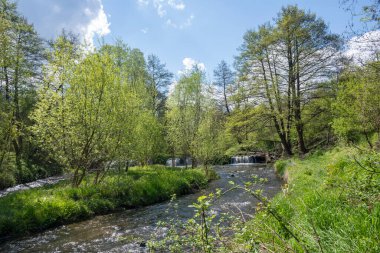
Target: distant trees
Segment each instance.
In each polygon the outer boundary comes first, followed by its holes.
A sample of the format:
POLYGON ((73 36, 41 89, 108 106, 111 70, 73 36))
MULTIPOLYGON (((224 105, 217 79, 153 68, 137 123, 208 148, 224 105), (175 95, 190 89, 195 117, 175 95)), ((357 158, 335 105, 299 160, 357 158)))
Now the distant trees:
POLYGON ((167 124, 168 138, 175 155, 181 155, 185 157, 191 157, 194 167, 194 159, 202 163, 207 167, 216 157, 222 153, 219 147, 220 134, 222 131, 223 119, 218 110, 215 100, 213 100, 208 90, 209 88, 205 81, 204 74, 200 69, 195 66, 192 70, 182 75, 175 87, 173 92, 169 97, 168 101, 167 124))
POLYGON ((204 74, 196 66, 192 71, 183 75, 175 86, 173 93, 169 96, 167 117, 168 137, 171 144, 174 150, 174 153, 194 157, 194 143, 203 115, 204 98, 203 91, 204 74))
POLYGON ((221 61, 218 65, 216 69, 214 71, 214 75, 215 83, 218 87, 222 88, 224 106, 227 113, 229 115, 230 111, 228 99, 228 91, 230 87, 234 82, 234 74, 230 68, 225 61, 221 61))
POLYGON ((147 61, 147 72, 148 76, 147 81, 147 88, 149 96, 149 103, 151 108, 154 115, 162 117, 164 115, 164 111, 166 99, 166 95, 168 90, 169 85, 172 83, 173 74, 169 72, 166 68, 165 64, 161 63, 158 57, 154 55, 149 55, 147 61))

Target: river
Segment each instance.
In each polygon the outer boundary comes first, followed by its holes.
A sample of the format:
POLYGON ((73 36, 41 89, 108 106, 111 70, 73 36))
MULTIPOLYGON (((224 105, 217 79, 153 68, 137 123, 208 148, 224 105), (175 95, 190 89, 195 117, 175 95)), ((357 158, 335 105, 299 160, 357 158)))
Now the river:
MULTIPOLYGON (((89 220, 84 221, 62 226, 39 233, 16 239, 0 244, 0 252, 146 252, 145 242, 150 239, 156 228, 156 223, 161 220, 165 221, 172 217, 171 212, 165 212, 170 206, 169 202, 162 203, 136 209, 122 211, 106 215, 97 216, 89 220)), ((214 192, 217 188, 228 189, 230 186, 229 181, 233 181, 238 184, 249 181, 253 175, 268 179, 268 182, 264 184, 264 195, 270 198, 280 191, 281 187, 281 181, 275 174, 271 167, 252 165, 235 165, 231 166, 218 166, 214 168, 220 176, 220 179, 211 182, 207 188, 195 194, 180 197, 175 201, 178 205, 177 213, 182 219, 191 218, 194 214, 194 210, 188 206, 195 202, 199 196, 214 192)), ((231 191, 219 198, 213 207, 213 211, 220 212, 228 209, 233 210, 240 210, 248 214, 254 214, 256 200, 243 191, 231 191)))

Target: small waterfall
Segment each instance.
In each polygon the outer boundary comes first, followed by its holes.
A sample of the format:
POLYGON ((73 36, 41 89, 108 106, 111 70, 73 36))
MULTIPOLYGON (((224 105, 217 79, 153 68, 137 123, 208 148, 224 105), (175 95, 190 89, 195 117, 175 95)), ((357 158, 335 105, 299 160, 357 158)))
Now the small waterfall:
MULTIPOLYGON (((180 158, 174 158, 174 167, 183 166, 181 167, 186 166, 191 166, 192 162, 192 159, 189 157, 188 157, 184 159, 180 158)), ((173 166, 173 158, 171 158, 166 161, 166 166, 171 167, 173 166)))
POLYGON ((264 163, 266 162, 266 158, 263 156, 256 156, 252 155, 250 156, 246 155, 244 156, 233 156, 231 159, 231 164, 251 164, 260 163, 264 163))

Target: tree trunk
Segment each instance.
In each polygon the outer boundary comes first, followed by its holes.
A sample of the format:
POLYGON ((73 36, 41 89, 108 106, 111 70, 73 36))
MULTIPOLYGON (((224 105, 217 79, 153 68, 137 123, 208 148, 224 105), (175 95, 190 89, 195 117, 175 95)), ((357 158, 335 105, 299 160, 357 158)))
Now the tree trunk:
POLYGON ((226 91, 226 85, 225 80, 223 86, 224 97, 225 105, 227 113, 228 114, 230 114, 230 110, 229 110, 227 98, 226 91))
POLYGON ((293 77, 293 85, 296 89, 295 88, 293 96, 294 102, 294 112, 296 128, 298 139, 299 150, 301 154, 306 154, 308 151, 305 144, 304 138, 302 117, 301 106, 301 88, 300 71, 299 58, 298 43, 296 39, 295 44, 295 51, 296 63, 295 80, 293 77), (295 81, 296 79, 296 83, 295 85, 295 81))

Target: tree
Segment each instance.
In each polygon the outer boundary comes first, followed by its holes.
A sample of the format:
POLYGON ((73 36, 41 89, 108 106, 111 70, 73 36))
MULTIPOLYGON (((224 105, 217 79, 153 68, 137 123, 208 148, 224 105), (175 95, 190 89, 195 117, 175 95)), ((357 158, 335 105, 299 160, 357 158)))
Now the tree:
POLYGON ((304 130, 303 111, 304 105, 308 103, 309 94, 315 90, 320 82, 329 78, 334 71, 336 56, 341 44, 339 36, 329 33, 327 26, 322 19, 316 18, 315 14, 307 13, 295 6, 289 6, 282 9, 274 26, 267 24, 259 27, 258 31, 250 31, 245 34, 238 65, 240 68, 240 78, 251 83, 254 96, 256 98, 253 102, 259 103, 263 102, 267 103, 268 108, 271 113, 275 128, 286 154, 292 155, 292 144, 291 131, 294 124, 297 136, 299 153, 303 154, 308 151, 304 137, 304 130))
POLYGON ((223 153, 222 139, 223 121, 223 115, 221 115, 217 108, 217 105, 209 98, 204 108, 205 111, 197 131, 196 137, 193 144, 194 156, 204 167, 207 175, 209 166, 215 162, 223 153))
POLYGON ((73 171, 72 184, 75 187, 79 186, 86 175, 91 172, 96 172, 95 184, 104 176, 100 176, 100 172, 104 172, 105 165, 118 157, 127 137, 131 133, 125 131, 138 113, 138 99, 128 88, 127 83, 119 78, 119 69, 113 56, 104 50, 83 55, 78 58, 71 58, 73 51, 73 45, 62 39, 58 39, 57 44, 53 53, 54 57, 47 68, 46 76, 47 80, 46 84, 40 92, 40 98, 32 117, 36 124, 31 129, 40 143, 54 158, 73 171), (55 69, 60 71, 51 71, 55 69))
POLYGON ((337 35, 332 34, 328 31, 328 27, 322 19, 317 18, 315 14, 307 13, 295 6, 291 6, 283 8, 277 21, 278 35, 280 42, 284 47, 283 53, 286 57, 287 65, 286 72, 288 80, 288 86, 290 87, 292 95, 292 106, 298 140, 299 150, 302 153, 306 153, 307 149, 304 137, 304 123, 302 119, 302 104, 306 102, 306 94, 311 90, 315 89, 315 85, 325 78, 329 78, 335 67, 335 57, 341 45, 341 41, 337 35))
POLYGON ((133 142, 132 153, 131 159, 132 158, 140 162, 140 164, 146 165, 155 157, 163 153, 165 146, 163 133, 164 133, 162 124, 158 120, 158 119, 148 110, 142 112, 138 115, 136 124, 131 132, 133 137, 132 144, 133 142))
POLYGON ((42 41, 37 34, 33 27, 16 10, 16 4, 10 2, 6 0, 1 0, 0 5, 0 57, 1 61, 0 84, 2 87, 1 92, 4 97, 2 109, 5 114, 13 116, 11 117, 6 117, 10 122, 4 131, 5 136, 3 136, 4 143, 11 141, 13 150, 9 150, 8 144, 3 152, 11 151, 15 153, 16 165, 18 171, 18 179, 21 180, 22 159, 27 159, 24 148, 25 137, 27 134, 25 126, 29 125, 28 115, 34 103, 35 89, 41 79, 41 67, 43 60, 43 48, 42 41))
POLYGON ((168 138, 174 150, 174 154, 180 154, 186 157, 190 156, 194 158, 194 152, 197 147, 194 144, 203 115, 204 101, 203 89, 204 75, 198 68, 194 67, 192 71, 183 75, 176 85, 173 92, 169 97, 168 103, 167 124, 168 138))
POLYGON ((250 101, 256 105, 262 103, 266 105, 270 114, 277 133, 281 142, 283 149, 286 155, 292 155, 291 131, 292 123, 291 90, 280 74, 281 55, 278 49, 277 39, 274 35, 274 28, 269 25, 264 25, 259 27, 258 31, 248 31, 244 37, 244 42, 241 48, 241 53, 239 58, 237 59, 240 73, 240 79, 249 83, 251 91, 252 97, 250 101))
POLYGON ((154 55, 149 55, 147 63, 147 71, 148 75, 147 82, 147 89, 149 94, 150 100, 150 106, 152 111, 154 115, 163 117, 163 115, 168 87, 172 83, 173 74, 169 72, 166 68, 165 64, 161 63, 158 57, 154 55))
POLYGON ((355 141, 355 135, 361 134, 365 136, 365 138, 371 148, 373 148, 373 144, 371 138, 374 133, 378 133, 378 139, 380 136, 380 108, 379 104, 380 98, 380 90, 379 81, 380 75, 378 70, 379 68, 379 62, 372 62, 363 67, 358 67, 353 71, 347 72, 342 76, 338 86, 338 93, 337 98, 333 106, 336 111, 336 117, 333 122, 333 128, 339 135, 350 141, 355 141))
POLYGON ((234 74, 229 67, 225 61, 221 61, 218 65, 217 67, 214 71, 215 84, 223 89, 223 96, 224 104, 227 114, 229 114, 230 110, 228 101, 227 96, 227 92, 230 86, 234 81, 234 74))

